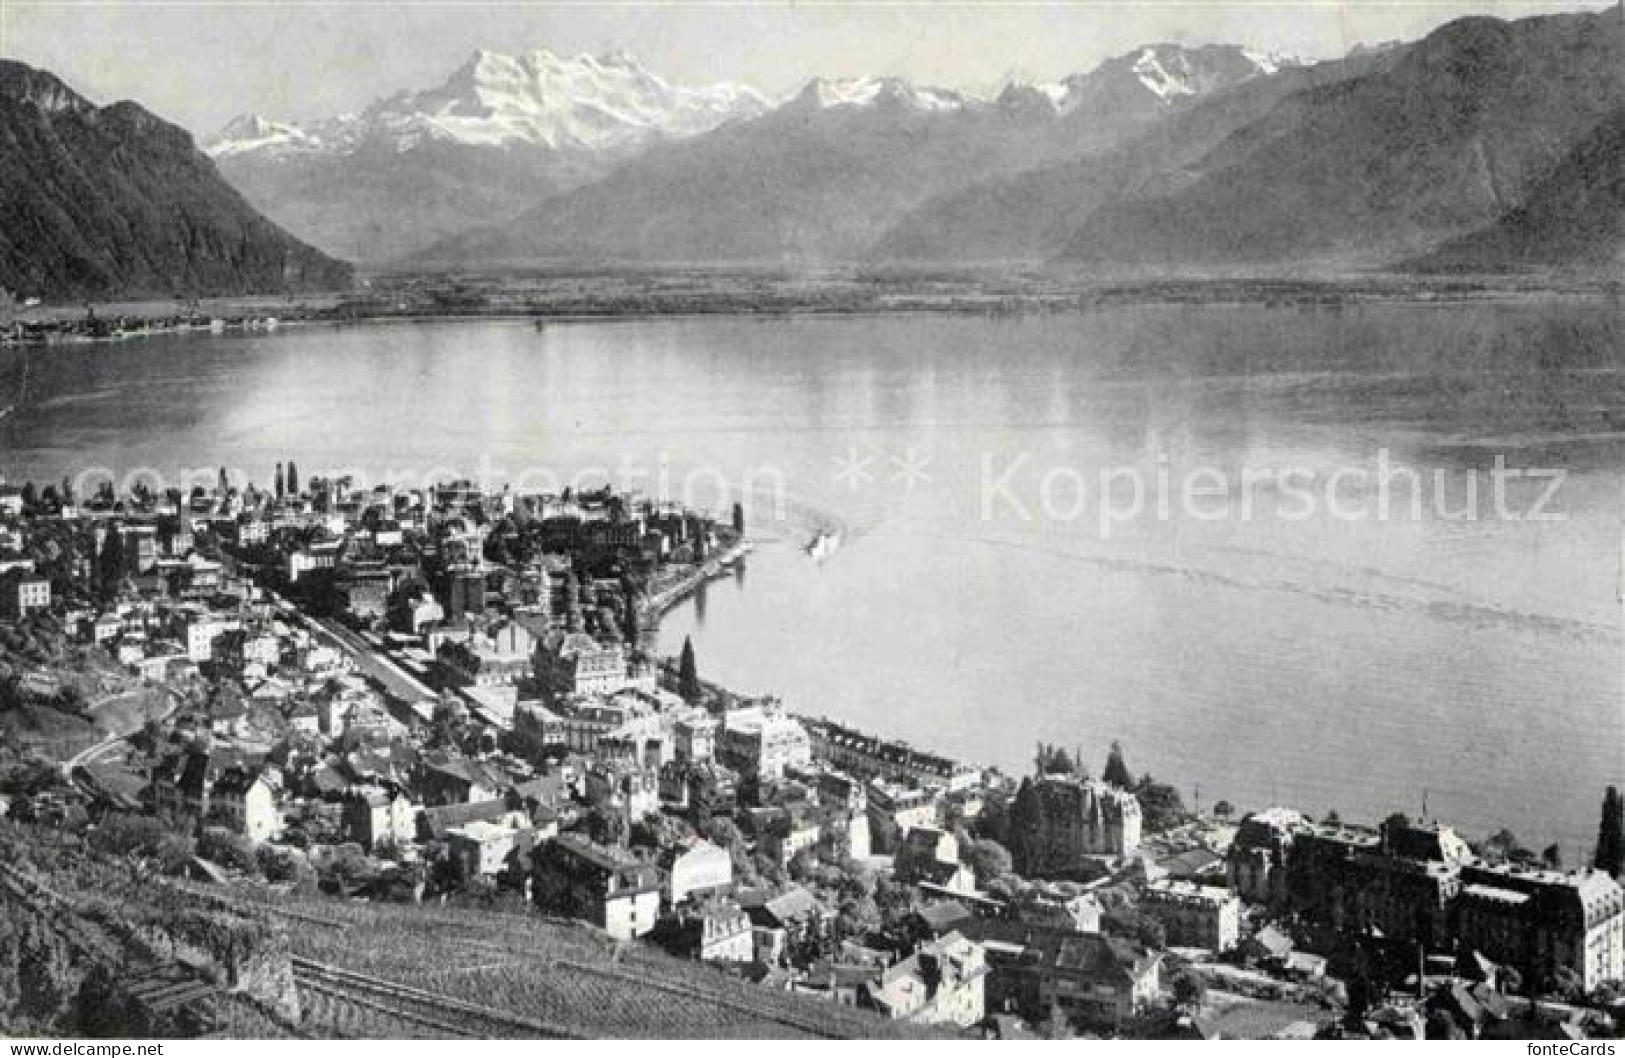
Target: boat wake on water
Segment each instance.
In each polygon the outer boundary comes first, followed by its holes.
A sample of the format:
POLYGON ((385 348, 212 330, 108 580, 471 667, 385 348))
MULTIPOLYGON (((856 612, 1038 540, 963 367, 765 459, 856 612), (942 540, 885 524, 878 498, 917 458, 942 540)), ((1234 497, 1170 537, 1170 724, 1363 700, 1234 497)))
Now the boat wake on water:
MULTIPOLYGON (((1409 595, 1346 585, 1273 577, 1255 577, 1127 553, 1110 554, 1073 550, 1010 537, 946 533, 928 526, 910 523, 906 529, 927 536, 1025 552, 1129 574, 1147 574, 1177 578, 1193 583, 1248 592, 1259 591, 1280 592, 1311 598, 1328 605, 1361 610, 1417 614, 1442 622, 1481 630, 1493 628, 1598 643, 1617 643, 1621 633, 1609 625, 1575 618, 1515 609, 1485 602, 1428 594, 1409 595)), ((1425 583, 1396 578, 1396 582, 1414 584, 1425 583)))

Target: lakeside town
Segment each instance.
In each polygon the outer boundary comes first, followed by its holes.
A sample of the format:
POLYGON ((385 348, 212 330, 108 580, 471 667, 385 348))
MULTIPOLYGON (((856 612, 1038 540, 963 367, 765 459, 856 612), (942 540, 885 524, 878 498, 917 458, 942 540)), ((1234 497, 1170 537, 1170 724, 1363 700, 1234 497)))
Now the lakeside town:
POLYGON ((0 959, 0 1026, 25 1033, 208 1035, 266 1035, 655 1035, 683 1030, 673 1005, 708 1003, 695 1034, 738 1028, 844 1036, 926 1033, 1002 1038, 1583 1038, 1616 1036, 1625 1022, 1625 801, 1607 790, 1593 856, 1525 849, 1511 833, 1470 837, 1435 819, 1317 820, 1283 805, 1185 807, 1175 785, 1131 770, 1132 748, 1111 742, 1099 772, 1077 747, 1040 745, 1025 776, 948 758, 708 681, 691 643, 670 659, 654 652, 659 617, 709 580, 738 574, 753 548, 745 509, 721 516, 605 489, 529 496, 451 481, 423 489, 357 489, 348 479, 302 478, 291 459, 260 485, 228 476, 188 491, 74 494, 70 483, 0 485, 0 959), (616 1013, 615 1002, 648 993, 645 1014, 616 1013), (557 970, 603 985, 579 996, 557 970), (679 981, 672 967, 704 963, 705 976, 679 981))

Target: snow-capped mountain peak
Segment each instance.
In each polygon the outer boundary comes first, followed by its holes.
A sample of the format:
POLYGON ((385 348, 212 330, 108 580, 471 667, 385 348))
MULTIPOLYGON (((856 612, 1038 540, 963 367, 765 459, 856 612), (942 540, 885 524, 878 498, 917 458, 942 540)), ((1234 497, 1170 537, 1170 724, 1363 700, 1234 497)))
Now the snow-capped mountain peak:
POLYGON ((254 114, 241 114, 229 122, 204 146, 208 153, 216 158, 254 151, 279 152, 317 150, 321 145, 319 137, 291 123, 275 122, 254 114))
POLYGON ((793 100, 794 104, 817 109, 830 109, 842 107, 866 107, 889 104, 923 112, 947 112, 960 110, 979 101, 965 94, 945 89, 916 85, 899 77, 859 77, 855 78, 816 78, 809 82, 793 100))
POLYGON ((403 91, 375 103, 356 117, 304 126, 253 119, 235 121, 210 140, 207 149, 217 157, 254 151, 327 150, 347 152, 366 142, 405 151, 429 141, 479 147, 532 147, 563 151, 590 152, 635 148, 656 140, 696 135, 731 120, 758 114, 769 108, 767 99, 750 87, 729 83, 691 87, 670 85, 623 52, 565 58, 541 47, 516 56, 489 50, 476 51, 440 85, 423 91, 403 91))
POLYGON ((1225 45, 1188 46, 1172 43, 1158 43, 1106 60, 1087 73, 1071 75, 1057 82, 1027 86, 1050 102, 1058 114, 1068 114, 1092 101, 1111 100, 1115 106, 1136 94, 1152 106, 1165 106, 1200 97, 1255 77, 1272 75, 1289 66, 1302 65, 1297 59, 1225 45))

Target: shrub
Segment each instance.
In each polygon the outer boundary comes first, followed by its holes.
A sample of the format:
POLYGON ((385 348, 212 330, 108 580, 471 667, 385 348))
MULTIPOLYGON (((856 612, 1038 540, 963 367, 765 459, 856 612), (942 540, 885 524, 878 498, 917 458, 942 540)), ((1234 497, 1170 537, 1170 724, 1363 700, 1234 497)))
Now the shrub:
POLYGON ((227 867, 253 874, 258 874, 259 865, 255 847, 246 837, 220 827, 207 827, 203 832, 198 842, 197 849, 199 855, 227 867))
POLYGON ((119 856, 136 856, 157 861, 164 872, 175 873, 182 869, 195 852, 195 841, 188 835, 156 817, 119 814, 110 814, 103 819, 90 836, 92 846, 103 853, 119 856))
POLYGON ((296 889, 313 889, 315 884, 315 872, 306 857, 296 849, 281 846, 265 845, 256 850, 259 869, 268 881, 275 883, 293 883, 296 889))

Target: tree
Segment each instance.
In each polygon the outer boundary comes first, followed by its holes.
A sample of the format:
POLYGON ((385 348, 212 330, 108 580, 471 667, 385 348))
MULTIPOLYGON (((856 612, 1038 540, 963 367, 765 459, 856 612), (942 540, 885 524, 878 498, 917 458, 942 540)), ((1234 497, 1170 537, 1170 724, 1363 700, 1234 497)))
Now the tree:
POLYGON ((316 873, 306 857, 296 850, 275 845, 265 845, 257 848, 256 853, 260 869, 267 881, 274 883, 292 883, 296 890, 309 893, 316 887, 316 873))
POLYGON ((123 579, 125 562, 123 552, 122 535, 117 522, 109 522, 98 559, 97 570, 102 594, 105 599, 115 598, 123 579))
POLYGON ((844 938, 851 937, 861 938, 881 928, 882 919, 879 907, 872 895, 852 895, 842 902, 836 921, 837 935, 844 938))
POLYGON ((221 827, 206 827, 200 836, 197 846, 197 852, 201 856, 224 866, 257 875, 260 869, 255 847, 248 838, 221 827))
POLYGON ((25 922, 19 946, 18 964, 19 1010, 34 1021, 44 1024, 52 1022, 77 992, 69 951, 62 937, 31 915, 25 922))
POLYGON ((1522 845, 1518 838, 1508 828, 1503 828, 1486 839, 1481 851, 1487 860, 1525 864, 1533 862, 1535 858, 1534 854, 1522 845))
POLYGON ((639 637, 639 615, 635 591, 629 584, 625 591, 623 603, 623 629, 626 642, 635 651, 638 645, 639 637))
POLYGON ((1541 859, 1544 865, 1554 870, 1561 870, 1563 865, 1561 850, 1558 843, 1553 843, 1545 848, 1541 854, 1541 859))
POLYGON ((1187 821, 1189 815, 1177 789, 1171 785, 1157 782, 1148 773, 1135 785, 1130 786, 1141 806, 1143 824, 1146 831, 1152 833, 1169 830, 1187 821))
POLYGON ((984 886, 993 880, 1013 874, 1014 868, 1013 859, 1010 852, 1000 843, 990 840, 973 840, 964 847, 964 860, 974 871, 980 884, 984 886))
POLYGON ((1406 832, 1410 830, 1412 824, 1408 816, 1401 812, 1394 812, 1385 819, 1380 826, 1380 831, 1385 848, 1392 848, 1394 843, 1406 832))
POLYGON ((1110 909, 1103 915, 1101 924, 1103 932, 1133 940, 1145 947, 1154 950, 1160 950, 1166 946, 1166 930, 1161 922, 1131 906, 1110 909))
POLYGON ((702 696, 701 684, 697 672, 697 665, 691 639, 686 636, 680 656, 678 686, 679 695, 686 701, 692 704, 699 702, 702 696))
POLYGON ((1114 740, 1111 744, 1103 775, 1104 782, 1122 789, 1130 789, 1135 785, 1132 776, 1125 762, 1121 744, 1114 740))
POLYGON ((1559 966, 1551 976, 1551 993, 1565 1002, 1578 1002, 1584 995, 1583 979, 1569 966, 1559 966))
POLYGON ((1594 860, 1595 867, 1617 878, 1625 871, 1625 801, 1617 787, 1610 785, 1605 792, 1594 860))
POLYGON ((745 519, 744 510, 741 503, 735 502, 732 507, 732 524, 734 531, 737 535, 743 536, 745 531, 745 519))
POLYGON ((178 873, 191 858, 195 850, 194 840, 183 830, 178 830, 155 817, 110 813, 102 819, 90 839, 92 846, 105 853, 155 861, 160 870, 166 873, 178 873))
POLYGON ((1039 742, 1035 758, 1035 769, 1037 775, 1056 774, 1069 775, 1079 772, 1075 762, 1062 747, 1039 742))
POLYGON ((275 495, 278 500, 284 499, 285 493, 285 480, 283 464, 278 462, 275 469, 274 488, 275 495))
POLYGON ((218 489, 222 496, 229 492, 229 480, 227 471, 225 467, 220 467, 218 473, 218 489))
POLYGON ((1219 800, 1213 807, 1212 811, 1214 816, 1219 819, 1229 819, 1234 813, 1234 806, 1227 800, 1219 800))
POLYGON ((1179 1006, 1192 1010, 1199 1009, 1206 997, 1207 989, 1205 983, 1197 974, 1187 969, 1179 972, 1173 977, 1172 990, 1175 1001, 1179 1006))

